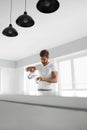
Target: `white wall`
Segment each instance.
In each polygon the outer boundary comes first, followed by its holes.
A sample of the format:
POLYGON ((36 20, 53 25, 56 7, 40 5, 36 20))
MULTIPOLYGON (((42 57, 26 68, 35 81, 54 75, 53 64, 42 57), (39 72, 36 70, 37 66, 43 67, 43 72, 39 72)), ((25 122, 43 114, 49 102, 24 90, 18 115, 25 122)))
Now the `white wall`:
POLYGON ((18 68, 14 71, 16 71, 17 85, 18 85, 17 90, 19 94, 23 94, 24 92, 24 68, 18 68))
POLYGON ((1 92, 1 68, 0 70, 0 94, 1 92))
POLYGON ((2 68, 4 69, 1 69, 1 92, 4 93, 8 94, 9 93, 15 93, 17 89, 18 83, 17 85, 17 80, 16 73, 15 69, 6 68, 2 68))
MULTIPOLYGON (((71 42, 69 43, 67 43, 63 45, 58 46, 54 48, 49 49, 51 58, 55 58, 61 56, 67 55, 73 53, 85 50, 87 50, 87 37, 85 37, 71 42)), ((0 66, 4 67, 13 68, 18 68, 27 66, 27 65, 36 63, 40 62, 39 55, 39 51, 38 54, 33 55, 28 57, 26 57, 17 61, 12 61, 0 59, 0 66)))
MULTIPOLYGON (((51 49, 49 49, 50 54, 50 58, 55 58, 61 56, 67 55, 73 53, 85 50, 87 50, 87 37, 84 37, 84 38, 73 41, 69 43, 67 43, 63 45, 61 45, 51 49)), ((20 60, 16 62, 15 66, 18 68, 19 67, 27 66, 27 65, 36 63, 40 62, 39 53, 38 51, 38 54, 24 58, 25 59, 20 59, 20 60)))
POLYGON ((23 68, 15 69, 10 68, 12 69, 8 68, 2 68, 1 71, 1 93, 6 94, 12 94, 23 93, 24 85, 24 69, 23 68))
POLYGON ((16 67, 16 63, 17 62, 8 60, 0 59, 0 67, 13 68, 14 68, 16 67))

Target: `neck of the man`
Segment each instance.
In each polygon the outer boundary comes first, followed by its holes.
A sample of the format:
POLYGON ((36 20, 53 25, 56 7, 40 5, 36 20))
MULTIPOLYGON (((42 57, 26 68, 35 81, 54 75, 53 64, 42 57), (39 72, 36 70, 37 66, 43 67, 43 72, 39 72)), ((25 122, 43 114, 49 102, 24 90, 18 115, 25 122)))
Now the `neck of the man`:
POLYGON ((46 64, 43 64, 43 66, 45 66, 49 64, 49 60, 46 64))

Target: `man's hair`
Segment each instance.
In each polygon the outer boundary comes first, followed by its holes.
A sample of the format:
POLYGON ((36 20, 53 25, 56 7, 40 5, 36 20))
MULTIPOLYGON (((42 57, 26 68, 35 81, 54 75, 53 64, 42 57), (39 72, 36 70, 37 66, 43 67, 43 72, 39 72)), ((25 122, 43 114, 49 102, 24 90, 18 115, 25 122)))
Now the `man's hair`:
POLYGON ((41 57, 45 57, 49 58, 49 51, 45 49, 41 51, 40 54, 41 57))

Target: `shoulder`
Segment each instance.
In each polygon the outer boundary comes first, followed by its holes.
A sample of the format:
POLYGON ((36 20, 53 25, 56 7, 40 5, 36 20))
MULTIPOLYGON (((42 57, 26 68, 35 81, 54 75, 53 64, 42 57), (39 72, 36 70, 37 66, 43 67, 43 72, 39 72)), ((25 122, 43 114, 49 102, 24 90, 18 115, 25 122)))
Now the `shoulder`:
POLYGON ((39 70, 43 67, 41 66, 43 65, 39 64, 37 66, 36 64, 36 69, 39 70))
POLYGON ((53 66, 57 65, 57 61, 54 59, 51 60, 51 65, 55 65, 53 66))
POLYGON ((50 67, 51 67, 53 71, 58 71, 58 65, 56 60, 51 60, 50 67))

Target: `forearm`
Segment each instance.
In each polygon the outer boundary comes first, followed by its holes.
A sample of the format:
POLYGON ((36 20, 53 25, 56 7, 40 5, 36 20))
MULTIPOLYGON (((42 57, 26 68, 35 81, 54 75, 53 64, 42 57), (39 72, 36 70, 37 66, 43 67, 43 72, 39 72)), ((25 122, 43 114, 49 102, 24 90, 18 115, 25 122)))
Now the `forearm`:
POLYGON ((52 77, 48 78, 44 77, 37 77, 37 81, 38 80, 45 82, 43 81, 47 82, 52 83, 57 83, 58 81, 58 72, 52 72, 52 77))
POLYGON ((57 83, 58 79, 58 72, 52 72, 52 77, 50 78, 45 78, 45 77, 41 80, 52 83, 57 83))
POLYGON ((51 83, 57 83, 57 78, 42 78, 42 82, 43 81, 51 83))
POLYGON ((57 78, 49 78, 39 77, 36 79, 44 82, 45 81, 46 82, 53 83, 57 83, 58 79, 57 81, 57 78))

